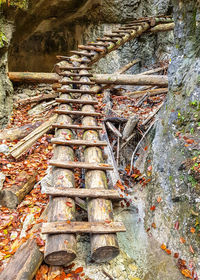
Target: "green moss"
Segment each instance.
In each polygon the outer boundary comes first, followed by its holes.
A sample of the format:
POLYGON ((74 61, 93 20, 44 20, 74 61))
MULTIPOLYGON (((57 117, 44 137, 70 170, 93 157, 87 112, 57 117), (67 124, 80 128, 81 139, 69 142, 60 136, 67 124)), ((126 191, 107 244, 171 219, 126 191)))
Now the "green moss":
POLYGON ((8 44, 8 40, 4 33, 1 31, 0 32, 0 48, 3 48, 4 47, 7 42, 8 44))
POLYGON ((28 7, 28 2, 30 1, 26 0, 8 0, 10 1, 6 0, 0 0, 0 6, 3 4, 10 6, 18 7, 22 9, 27 9, 28 7))

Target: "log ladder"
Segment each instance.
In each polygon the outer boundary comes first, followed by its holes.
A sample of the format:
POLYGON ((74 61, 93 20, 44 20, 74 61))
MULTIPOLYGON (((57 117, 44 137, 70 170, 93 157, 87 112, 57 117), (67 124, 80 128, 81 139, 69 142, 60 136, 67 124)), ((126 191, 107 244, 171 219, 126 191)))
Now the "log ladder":
POLYGON ((56 67, 56 71, 60 76, 59 85, 54 89, 61 94, 56 100, 60 105, 56 112, 58 115, 57 122, 53 125, 56 129, 55 138, 51 139, 54 145, 54 155, 50 163, 53 168, 53 174, 52 187, 46 188, 46 193, 50 195, 50 207, 48 215, 48 222, 43 224, 42 229, 42 233, 47 234, 44 257, 47 264, 54 265, 67 265, 76 258, 76 233, 90 233, 91 247, 91 258, 98 262, 103 262, 108 261, 115 257, 119 254, 119 247, 116 233, 125 231, 126 230, 122 222, 114 222, 112 204, 112 200, 120 199, 118 191, 114 189, 108 189, 108 184, 106 174, 106 170, 112 170, 112 166, 108 164, 104 163, 102 149, 108 143, 99 140, 99 131, 101 134, 102 127, 98 125, 97 118, 102 115, 95 111, 95 107, 98 103, 97 99, 93 97, 102 88, 90 80, 91 75, 88 71, 92 68, 90 66, 101 58, 112 51, 117 49, 127 42, 139 36, 159 23, 172 22, 172 19, 168 17, 160 17, 156 18, 148 18, 127 24, 110 34, 105 34, 103 38, 97 38, 97 42, 91 42, 86 45, 78 45, 79 51, 72 51, 73 56, 69 57, 63 56, 56 56, 60 61, 56 67), (75 221, 75 197, 88 198, 87 202, 88 214, 88 222, 81 222, 75 221), (80 168, 85 170, 85 189, 81 189, 75 188, 74 168, 80 168), (75 161, 75 156, 74 147, 79 147, 84 146, 84 161, 75 161), (84 130, 82 139, 75 139, 74 132, 81 129, 84 130), (74 116, 81 119, 81 123, 73 122, 74 116), (80 107, 79 111, 73 109, 73 103, 80 107))

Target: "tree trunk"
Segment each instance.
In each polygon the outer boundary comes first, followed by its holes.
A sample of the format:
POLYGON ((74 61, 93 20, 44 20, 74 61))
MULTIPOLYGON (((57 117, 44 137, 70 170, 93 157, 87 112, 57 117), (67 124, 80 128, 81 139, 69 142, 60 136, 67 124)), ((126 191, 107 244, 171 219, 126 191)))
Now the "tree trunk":
POLYGON ((20 82, 27 83, 25 82, 32 83, 53 83, 57 82, 60 78, 60 77, 58 74, 54 73, 46 73, 28 72, 9 72, 8 75, 9 79, 13 82, 20 82))
POLYGON ((90 79, 97 83, 102 84, 106 84, 125 85, 154 85, 167 86, 168 84, 168 80, 167 76, 155 75, 126 75, 106 74, 96 74, 90 79))

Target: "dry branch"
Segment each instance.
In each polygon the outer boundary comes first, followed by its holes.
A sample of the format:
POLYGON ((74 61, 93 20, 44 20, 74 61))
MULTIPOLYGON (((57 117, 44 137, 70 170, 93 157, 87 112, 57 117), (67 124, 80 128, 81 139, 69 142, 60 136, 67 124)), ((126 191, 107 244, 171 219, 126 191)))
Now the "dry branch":
POLYGON ((59 95, 56 93, 51 93, 49 94, 43 94, 36 96, 25 99, 21 99, 16 103, 23 105, 33 103, 39 102, 45 100, 54 99, 59 95))
POLYGON ((141 91, 128 92, 122 95, 131 96, 134 98, 137 98, 142 96, 148 93, 149 96, 153 96, 166 93, 168 92, 168 88, 160 88, 156 89, 149 89, 141 91))
POLYGON ((29 72, 9 72, 8 75, 9 79, 13 82, 20 82, 37 83, 53 83, 57 82, 60 78, 58 74, 54 73, 47 73, 29 72))

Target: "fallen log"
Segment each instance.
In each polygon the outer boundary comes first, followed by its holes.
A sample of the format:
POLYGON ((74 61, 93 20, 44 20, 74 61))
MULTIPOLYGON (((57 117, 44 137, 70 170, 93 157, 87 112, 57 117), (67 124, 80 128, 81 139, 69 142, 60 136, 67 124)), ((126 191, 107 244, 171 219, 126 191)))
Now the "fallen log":
POLYGON ((57 93, 51 93, 49 94, 41 94, 37 96, 32 97, 25 99, 21 99, 17 101, 17 103, 22 105, 34 103, 39 102, 45 100, 54 99, 59 96, 58 95, 57 93))
MULTIPOLYGON (((32 236, 31 239, 29 239, 19 247, 14 255, 10 259, 10 260, 4 269, 0 274, 0 279, 3 280, 32 280, 34 277, 43 260, 44 256, 44 254, 40 251, 40 247, 37 244, 36 239, 32 239, 32 236)), ((34 225, 30 233, 34 233, 36 231, 41 227, 41 223, 34 225)), ((47 206, 43 212, 39 219, 46 219, 48 207, 48 204, 47 206)))
POLYGON ((162 32, 174 30, 175 25, 176 24, 172 22, 172 23, 159 24, 153 27, 146 32, 150 33, 153 33, 162 32))
POLYGON ((20 127, 8 129, 5 129, 0 132, 0 140, 4 140, 13 141, 19 139, 21 139, 28 135, 31 132, 42 124, 41 120, 32 124, 28 124, 20 127))
POLYGON ((163 71, 163 70, 168 69, 168 65, 165 66, 161 67, 160 67, 153 69, 142 72, 137 74, 138 75, 148 75, 163 71))
POLYGON ((124 129, 122 139, 125 140, 131 135, 139 120, 138 116, 136 115, 132 116, 128 119, 128 121, 125 126, 124 129))
POLYGON ((132 96, 133 98, 137 98, 142 96, 148 93, 149 96, 153 96, 161 94, 164 94, 168 92, 168 88, 160 88, 156 89, 149 89, 141 91, 128 92, 122 95, 128 96, 132 96))
POLYGON ((158 75, 125 75, 107 74, 96 74, 90 79, 92 80, 99 84, 106 84, 125 85, 154 85, 167 86, 168 84, 168 77, 163 75, 164 76, 158 75))
POLYGON ((58 74, 54 73, 47 73, 29 72, 8 72, 8 76, 9 78, 12 82, 37 83, 53 83, 57 82, 60 78, 60 77, 58 74))
POLYGON ((15 183, 10 187, 0 190, 0 205, 3 206, 10 208, 16 208, 18 204, 22 201, 26 194, 28 194, 33 188, 37 180, 36 179, 37 172, 32 173, 34 174, 29 175, 27 172, 23 171, 22 171, 20 175, 16 178, 15 183), (17 183, 18 181, 18 185, 17 183))
POLYGON ((50 129, 51 129, 52 125, 55 121, 57 117, 56 115, 55 115, 41 125, 29 134, 24 138, 17 143, 9 152, 10 155, 17 159, 25 152, 45 133, 50 129))

